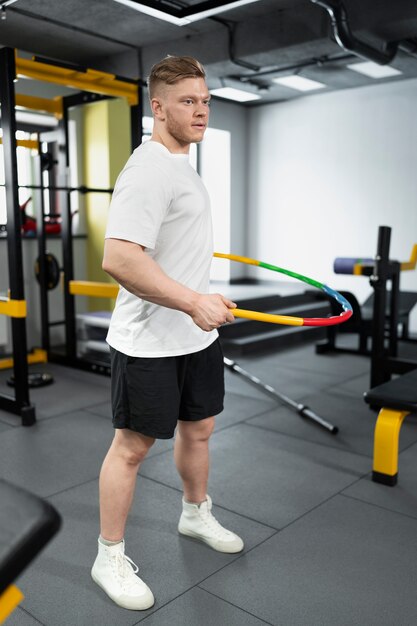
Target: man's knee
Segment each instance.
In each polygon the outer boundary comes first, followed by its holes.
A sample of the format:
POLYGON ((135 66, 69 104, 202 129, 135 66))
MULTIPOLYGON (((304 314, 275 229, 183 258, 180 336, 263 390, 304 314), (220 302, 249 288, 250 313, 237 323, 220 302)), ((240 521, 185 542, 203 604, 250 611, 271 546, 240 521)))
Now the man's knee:
POLYGON ((155 439, 127 429, 116 429, 114 439, 112 444, 115 451, 124 461, 127 465, 138 465, 143 461, 153 444, 155 439))
POLYGON ((189 422, 185 421, 179 422, 179 432, 182 438, 190 442, 207 441, 210 437, 214 429, 215 423, 215 417, 210 417, 202 420, 189 422))

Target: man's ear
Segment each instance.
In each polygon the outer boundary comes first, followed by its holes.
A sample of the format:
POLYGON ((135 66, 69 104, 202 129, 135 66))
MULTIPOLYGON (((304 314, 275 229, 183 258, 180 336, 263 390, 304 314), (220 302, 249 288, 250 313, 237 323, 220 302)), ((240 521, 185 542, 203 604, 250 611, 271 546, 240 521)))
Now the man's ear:
POLYGON ((161 121, 165 121, 165 116, 161 99, 157 98, 152 98, 151 103, 150 101, 152 112, 154 116, 154 117, 161 121))

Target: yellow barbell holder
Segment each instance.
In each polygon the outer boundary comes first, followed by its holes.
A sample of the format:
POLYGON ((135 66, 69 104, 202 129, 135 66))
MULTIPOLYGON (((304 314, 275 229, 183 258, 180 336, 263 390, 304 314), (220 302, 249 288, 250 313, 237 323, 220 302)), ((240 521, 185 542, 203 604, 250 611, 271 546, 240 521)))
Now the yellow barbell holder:
POLYGON ((27 306, 25 300, 14 300, 9 297, 1 298, 0 296, 0 313, 7 316, 17 318, 25 318, 27 315, 27 306))
MULTIPOLYGON (((22 147, 30 149, 39 151, 39 141, 35 140, 25 139, 16 139, 16 146, 18 147, 22 147)), ((3 140, 1 136, 0 138, 0 144, 4 143, 3 142, 3 140)))

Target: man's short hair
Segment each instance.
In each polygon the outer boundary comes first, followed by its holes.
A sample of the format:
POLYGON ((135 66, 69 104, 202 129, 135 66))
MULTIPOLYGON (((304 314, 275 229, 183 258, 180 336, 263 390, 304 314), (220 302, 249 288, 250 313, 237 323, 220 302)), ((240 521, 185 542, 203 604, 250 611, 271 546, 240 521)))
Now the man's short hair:
POLYGON ((190 78, 206 78, 205 71, 201 63, 194 58, 189 56, 168 56, 163 59, 152 67, 148 80, 149 98, 153 98, 156 90, 161 84, 172 85, 183 79, 190 78))

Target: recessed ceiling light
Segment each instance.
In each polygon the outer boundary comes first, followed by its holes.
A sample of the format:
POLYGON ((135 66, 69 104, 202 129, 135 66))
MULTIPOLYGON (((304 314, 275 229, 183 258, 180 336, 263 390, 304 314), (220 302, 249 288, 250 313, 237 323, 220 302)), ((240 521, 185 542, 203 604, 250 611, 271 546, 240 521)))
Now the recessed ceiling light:
POLYGON ((173 24, 180 26, 186 25, 192 22, 212 16, 248 4, 259 1, 260 0, 232 0, 228 1, 220 0, 205 0, 189 6, 185 6, 180 8, 173 5, 173 3, 156 0, 114 0, 138 11, 173 24))
POLYGON ((295 75, 280 77, 273 79, 273 82, 283 85, 287 87, 301 91, 310 91, 326 87, 326 85, 320 82, 305 78, 301 76, 295 75))
POLYGON ((369 61, 371 62, 364 62, 352 64, 347 65, 348 68, 352 70, 370 77, 375 79, 389 77, 401 74, 402 72, 388 65, 380 65, 376 63, 369 61))
POLYGON ((242 102, 257 100, 262 97, 258 95, 250 92, 229 87, 221 87, 223 88, 211 89, 210 92, 211 94, 218 97, 232 100, 242 102))

